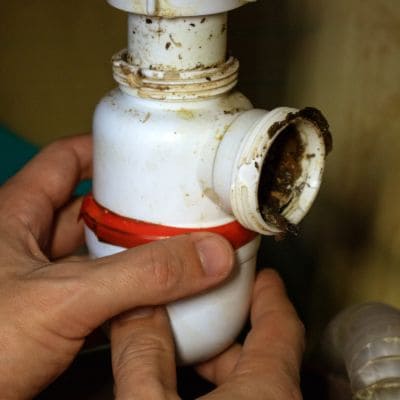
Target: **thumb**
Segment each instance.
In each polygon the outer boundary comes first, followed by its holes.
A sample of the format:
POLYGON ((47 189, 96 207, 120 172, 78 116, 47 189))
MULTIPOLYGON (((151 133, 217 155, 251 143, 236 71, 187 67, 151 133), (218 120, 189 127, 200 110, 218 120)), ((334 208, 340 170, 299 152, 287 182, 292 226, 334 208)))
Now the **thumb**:
POLYGON ((83 321, 87 321, 89 331, 93 329, 112 317, 130 309, 142 306, 161 305, 185 297, 196 294, 216 285, 229 275, 234 263, 234 253, 229 243, 223 238, 214 234, 206 233, 194 233, 156 242, 129 250, 112 256, 86 262, 86 272, 83 276, 84 286, 90 290, 84 290, 79 300, 78 310, 83 321), (84 307, 86 311, 82 310, 82 303, 84 307))

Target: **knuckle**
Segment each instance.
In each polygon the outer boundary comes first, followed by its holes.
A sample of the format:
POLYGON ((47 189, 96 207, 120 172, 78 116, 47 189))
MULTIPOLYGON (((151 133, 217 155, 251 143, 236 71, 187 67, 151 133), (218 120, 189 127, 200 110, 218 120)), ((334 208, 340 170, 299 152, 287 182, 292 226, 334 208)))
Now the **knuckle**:
POLYGON ((49 144, 44 148, 43 153, 50 155, 56 154, 62 158, 63 158, 65 153, 67 150, 67 139, 62 138, 55 141, 49 144))
POLYGON ((150 258, 150 271, 153 278, 158 285, 164 288, 175 287, 180 280, 183 268, 183 263, 179 256, 170 249, 166 244, 160 242, 151 247, 150 258))
POLYGON ((165 342, 160 336, 146 332, 146 335, 134 333, 125 339, 124 343, 120 345, 119 351, 113 353, 113 365, 114 373, 118 381, 120 382, 125 379, 129 379, 132 372, 134 369, 136 378, 144 384, 152 375, 148 373, 153 367, 154 363, 162 356, 159 356, 169 350, 165 342))
POLYGON ((126 339, 120 350, 116 356, 115 360, 114 360, 116 367, 121 368, 136 361, 142 364, 146 360, 152 359, 159 354, 166 351, 166 347, 161 337, 147 332, 146 335, 140 335, 135 333, 126 339))
MULTIPOLYGON (((44 152, 54 155, 56 154, 59 160, 61 165, 66 164, 74 165, 78 168, 80 163, 79 158, 73 146, 73 142, 71 138, 65 137, 67 138, 61 138, 50 144, 44 149, 44 152)), ((58 172, 58 170, 50 171, 51 172, 58 172)))
POLYGON ((67 137, 61 137, 63 138, 59 138, 46 146, 46 149, 55 150, 61 150, 65 148, 69 144, 71 139, 67 137))

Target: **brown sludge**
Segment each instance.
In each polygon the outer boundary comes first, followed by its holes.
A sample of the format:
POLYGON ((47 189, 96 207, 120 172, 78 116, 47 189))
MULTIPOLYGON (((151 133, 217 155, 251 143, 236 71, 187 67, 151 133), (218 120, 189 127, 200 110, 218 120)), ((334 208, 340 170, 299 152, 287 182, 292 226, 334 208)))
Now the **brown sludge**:
POLYGON ((279 135, 273 143, 263 164, 260 181, 258 194, 258 198, 261 213, 265 221, 275 226, 282 231, 282 233, 288 232, 296 234, 298 230, 296 226, 288 222, 282 214, 285 208, 291 201, 293 194, 296 190, 296 183, 302 172, 301 166, 301 162, 304 152, 304 147, 296 127, 294 124, 289 124, 279 135))

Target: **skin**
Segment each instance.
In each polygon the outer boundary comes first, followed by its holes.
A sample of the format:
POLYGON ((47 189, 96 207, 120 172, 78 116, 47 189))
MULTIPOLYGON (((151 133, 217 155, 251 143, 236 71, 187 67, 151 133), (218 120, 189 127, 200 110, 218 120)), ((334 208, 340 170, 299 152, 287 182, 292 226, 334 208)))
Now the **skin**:
MULTIPOLYGON (((234 254, 226 239, 207 233, 190 234, 138 247, 113 256, 95 260, 69 256, 83 244, 83 225, 78 220, 81 199, 71 200, 73 190, 79 181, 91 176, 91 140, 88 135, 61 140, 47 147, 21 171, 0 189, 0 357, 0 396, 9 400, 31 399, 55 379, 69 366, 91 332, 106 321, 112 319, 111 328, 112 357, 117 399, 177 399, 175 370, 174 347, 167 315, 162 305, 203 291, 220 283, 229 276, 233 266, 234 254)), ((252 328, 243 346, 235 345, 216 358, 196 367, 199 373, 216 384, 218 389, 207 395, 206 399, 258 399, 283 400, 300 399, 299 384, 299 368, 303 346, 303 328, 287 297, 281 280, 272 270, 265 270, 258 276, 254 289, 251 316, 252 328)))
MULTIPOLYGON (((244 399, 275 400, 301 400, 299 371, 304 345, 303 337, 304 329, 286 295, 283 283, 274 270, 264 270, 258 275, 253 292, 251 315, 252 328, 243 345, 235 344, 219 356, 196 367, 198 373, 205 378, 214 383, 218 388, 201 398, 205 400, 240 400, 244 399)), ((176 382, 174 352, 174 346, 167 314, 162 307, 141 310, 115 318, 111 329, 112 357, 117 399, 131 399, 174 400, 180 399, 176 392, 176 382)))

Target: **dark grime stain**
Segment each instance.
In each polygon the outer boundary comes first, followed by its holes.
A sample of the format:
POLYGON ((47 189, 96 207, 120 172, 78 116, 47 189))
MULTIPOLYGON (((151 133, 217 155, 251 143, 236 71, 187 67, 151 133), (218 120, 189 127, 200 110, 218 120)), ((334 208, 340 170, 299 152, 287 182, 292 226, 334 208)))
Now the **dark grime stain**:
POLYGON ((318 109, 311 107, 307 107, 295 113, 289 113, 285 120, 276 122, 272 125, 268 131, 268 135, 271 140, 283 127, 292 122, 298 118, 302 118, 312 123, 321 133, 325 146, 326 155, 332 151, 333 145, 332 136, 329 129, 329 125, 326 119, 318 109))
POLYGON ((333 142, 332 135, 330 131, 328 122, 321 112, 317 109, 312 107, 306 107, 298 112, 296 115, 303 118, 314 124, 320 131, 322 135, 324 141, 326 154, 328 154, 332 151, 333 147, 333 142))
POLYGON ((233 115, 240 112, 242 110, 239 108, 231 108, 233 109, 225 110, 222 112, 226 115, 233 115))
POLYGON ((292 199, 296 189, 296 184, 302 173, 301 161, 304 153, 304 149, 299 132, 294 124, 289 124, 274 141, 263 164, 261 174, 258 193, 258 199, 262 216, 266 222, 275 226, 283 232, 297 233, 297 227, 287 221, 282 214, 292 199))

